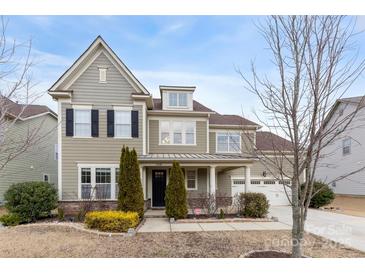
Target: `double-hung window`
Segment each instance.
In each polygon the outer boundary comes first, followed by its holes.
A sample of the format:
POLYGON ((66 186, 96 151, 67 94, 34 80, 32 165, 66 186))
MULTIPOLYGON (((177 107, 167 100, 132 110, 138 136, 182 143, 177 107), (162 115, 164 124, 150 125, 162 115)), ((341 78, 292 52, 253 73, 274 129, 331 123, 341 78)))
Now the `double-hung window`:
POLYGON ((125 111, 117 110, 119 111, 115 111, 115 137, 127 138, 131 137, 131 112, 129 111, 125 111))
POLYGON ((187 93, 183 93, 169 92, 168 96, 169 100, 168 99, 169 105, 169 107, 187 107, 188 105, 188 95, 187 93))
POLYGON ((74 124, 75 130, 75 136, 80 137, 91 137, 91 110, 89 109, 74 109, 75 120, 74 124))
POLYGON ((184 121, 160 121, 160 144, 163 145, 169 144, 172 145, 195 145, 196 125, 195 121, 190 122, 184 121))
POLYGON ((227 153, 239 153, 241 149, 241 138, 240 133, 217 133, 217 140, 216 138, 217 146, 217 152, 227 153))
POLYGON ((90 199, 92 196, 91 189, 92 191, 91 178, 91 168, 81 168, 81 198, 84 199, 90 199))
POLYGON ((111 169, 109 168, 96 168, 95 172, 96 194, 96 199, 111 199, 111 169))
POLYGON ((342 145, 342 153, 344 156, 350 154, 351 152, 351 138, 347 138, 343 140, 342 145))
POLYGON ((197 190, 197 171, 196 169, 188 170, 190 169, 186 170, 186 179, 187 189, 190 190, 197 190))

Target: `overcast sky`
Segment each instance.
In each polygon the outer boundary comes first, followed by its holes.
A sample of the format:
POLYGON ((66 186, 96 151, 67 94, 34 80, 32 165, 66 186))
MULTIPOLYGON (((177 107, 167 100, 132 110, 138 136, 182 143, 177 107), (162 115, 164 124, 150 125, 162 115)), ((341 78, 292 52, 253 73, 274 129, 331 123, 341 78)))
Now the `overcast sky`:
MULTIPOLYGON (((237 16, 81 16, 11 16, 8 23, 7 36, 22 41, 32 38, 33 54, 37 64, 34 68, 34 78, 39 84, 35 87, 41 91, 46 91, 90 44, 100 34, 129 68, 155 97, 159 97, 158 85, 196 85, 195 99, 221 113, 228 114, 242 114, 249 119, 257 121, 252 111, 260 109, 257 98, 243 88, 243 83, 235 68, 239 68, 245 73, 249 71, 251 59, 255 61, 258 71, 263 74, 275 74, 268 50, 256 26, 264 17, 237 16)), ((347 94, 349 96, 363 95, 365 80, 363 75, 347 94)), ((47 105, 56 111, 56 103, 46 94, 37 102, 47 105)), ((360 56, 365 57, 365 34, 363 33, 356 37, 361 47, 360 56)), ((357 30, 365 28, 365 18, 359 16, 357 30)))

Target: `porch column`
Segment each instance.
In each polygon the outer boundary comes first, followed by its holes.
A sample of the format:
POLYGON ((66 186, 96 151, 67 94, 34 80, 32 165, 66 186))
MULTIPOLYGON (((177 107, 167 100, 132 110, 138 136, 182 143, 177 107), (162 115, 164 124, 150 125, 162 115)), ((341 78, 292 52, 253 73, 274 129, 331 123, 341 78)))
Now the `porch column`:
POLYGON ((216 167, 215 165, 211 165, 210 168, 209 184, 210 188, 210 194, 214 194, 215 196, 216 192, 216 167))
POLYGON ((140 177, 143 190, 143 196, 145 201, 146 199, 146 174, 145 176, 146 172, 145 173, 146 169, 145 167, 140 167, 140 177))
POLYGON ((245 192, 249 192, 250 182, 251 182, 250 173, 250 166, 246 166, 245 169, 245 192))

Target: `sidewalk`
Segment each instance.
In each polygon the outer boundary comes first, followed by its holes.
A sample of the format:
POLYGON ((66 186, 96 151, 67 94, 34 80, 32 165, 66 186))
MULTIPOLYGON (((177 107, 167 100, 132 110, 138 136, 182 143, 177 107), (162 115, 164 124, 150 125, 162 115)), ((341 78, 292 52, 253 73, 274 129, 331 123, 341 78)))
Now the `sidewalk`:
POLYGON ((257 230, 289 230, 292 228, 290 226, 282 223, 276 222, 228 222, 206 223, 174 223, 170 224, 167 218, 147 218, 144 223, 139 229, 136 233, 159 232, 192 232, 215 231, 234 231, 257 230))

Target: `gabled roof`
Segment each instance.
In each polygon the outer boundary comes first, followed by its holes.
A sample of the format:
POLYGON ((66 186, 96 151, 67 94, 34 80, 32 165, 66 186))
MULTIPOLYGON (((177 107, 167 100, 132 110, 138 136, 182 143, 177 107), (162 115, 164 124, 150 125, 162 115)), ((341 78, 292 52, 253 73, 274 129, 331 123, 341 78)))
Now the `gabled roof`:
POLYGON ((289 141, 281 137, 270 132, 261 131, 257 131, 256 134, 256 148, 261 151, 273 151, 277 150, 282 151, 291 151, 292 149, 292 143, 289 141))
POLYGON ((57 91, 63 92, 69 88, 71 82, 76 80, 73 74, 75 70, 84 68, 85 70, 90 64, 86 63, 86 59, 96 55, 103 49, 111 59, 112 63, 116 64, 116 67, 132 86, 140 93, 149 95, 150 93, 148 91, 138 80, 121 60, 103 39, 100 34, 85 51, 65 72, 52 86, 49 90, 53 96, 57 91), (61 86, 65 86, 62 89, 61 86))
POLYGON ((210 116, 209 123, 212 125, 228 125, 243 126, 247 126, 247 125, 251 126, 255 126, 259 127, 259 125, 249 120, 238 115, 223 115, 216 113, 217 114, 213 114, 210 116))
POLYGON ((9 116, 20 119, 21 120, 25 120, 48 113, 54 117, 57 118, 57 114, 47 107, 48 106, 43 105, 23 104, 19 104, 7 98, 3 97, 1 98, 0 99, 1 103, 1 107, 6 111, 9 116))

